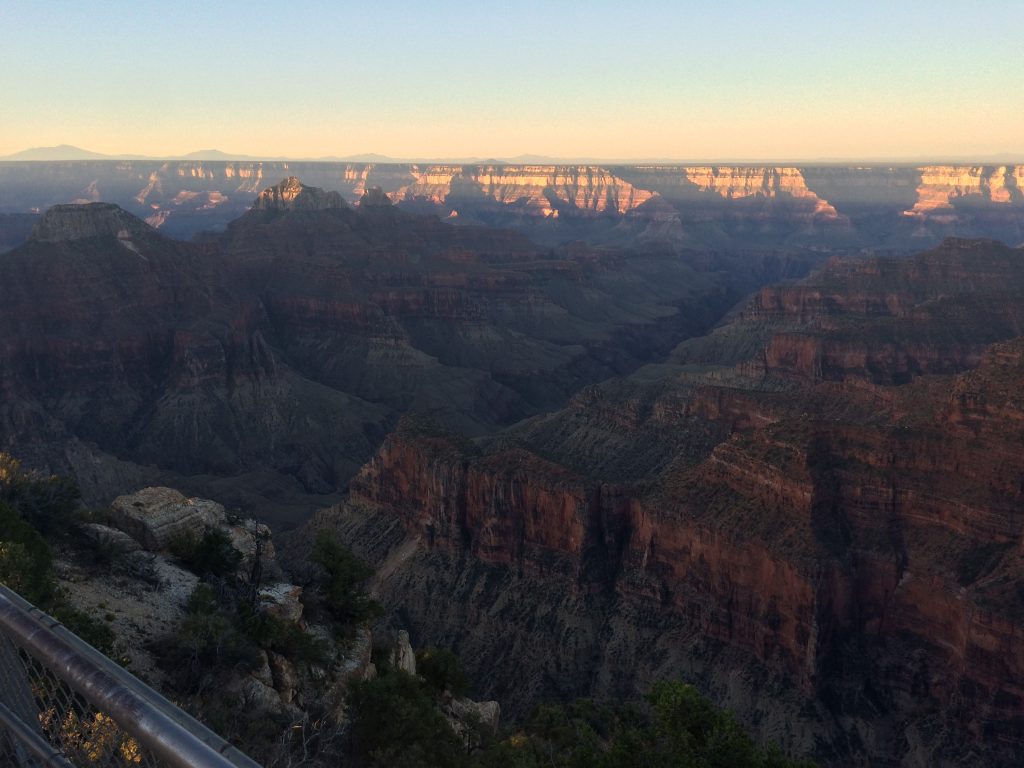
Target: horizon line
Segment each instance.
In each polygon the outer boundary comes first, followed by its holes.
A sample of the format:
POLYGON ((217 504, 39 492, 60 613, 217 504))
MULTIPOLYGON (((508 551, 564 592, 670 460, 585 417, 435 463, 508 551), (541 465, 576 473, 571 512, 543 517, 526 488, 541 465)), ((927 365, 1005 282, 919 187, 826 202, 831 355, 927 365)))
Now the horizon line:
POLYGON ((567 165, 612 166, 676 165, 681 166, 787 166, 813 164, 928 165, 953 163, 1002 164, 1024 164, 1024 152, 979 152, 975 154, 925 154, 910 156, 723 157, 640 157, 628 158, 544 155, 537 153, 522 153, 512 156, 449 156, 395 157, 373 152, 355 153, 344 155, 297 156, 224 152, 217 149, 204 149, 181 154, 149 155, 138 153, 100 153, 68 144, 34 147, 0 156, 0 162, 101 162, 105 161, 208 162, 258 162, 361 163, 387 165, 429 164, 464 165, 567 165))

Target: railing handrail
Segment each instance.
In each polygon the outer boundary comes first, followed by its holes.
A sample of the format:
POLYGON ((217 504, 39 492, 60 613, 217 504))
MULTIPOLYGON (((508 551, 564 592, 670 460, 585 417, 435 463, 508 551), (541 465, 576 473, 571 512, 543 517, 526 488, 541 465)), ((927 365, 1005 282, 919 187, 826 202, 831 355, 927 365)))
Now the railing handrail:
POLYGON ((0 585, 0 630, 99 710, 110 716, 124 730, 168 764, 180 768, 261 768, 257 763, 134 676, 7 587, 0 585))

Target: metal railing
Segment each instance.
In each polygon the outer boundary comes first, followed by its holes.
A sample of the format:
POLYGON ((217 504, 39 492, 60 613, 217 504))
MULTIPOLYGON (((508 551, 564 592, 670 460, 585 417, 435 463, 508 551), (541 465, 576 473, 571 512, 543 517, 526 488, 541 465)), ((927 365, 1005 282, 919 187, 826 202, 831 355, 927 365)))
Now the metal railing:
POLYGON ((0 766, 102 766, 165 766, 169 768, 259 768, 258 764, 38 609, 6 587, 0 586, 0 766))

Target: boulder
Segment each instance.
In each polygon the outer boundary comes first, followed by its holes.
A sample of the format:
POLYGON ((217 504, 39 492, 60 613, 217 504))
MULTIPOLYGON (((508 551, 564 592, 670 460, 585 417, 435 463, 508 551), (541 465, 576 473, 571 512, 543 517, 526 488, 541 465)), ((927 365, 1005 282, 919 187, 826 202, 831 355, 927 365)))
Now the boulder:
POLYGON ((342 681, 369 679, 369 669, 373 666, 371 661, 373 640, 371 631, 363 626, 356 630, 355 636, 349 643, 340 659, 336 669, 336 678, 342 681))
POLYGON ((123 531, 102 524, 90 523, 82 526, 83 535, 96 546, 107 546, 121 553, 126 554, 142 550, 138 541, 123 531))
POLYGON ((224 506, 212 501, 186 497, 176 490, 164 487, 150 487, 131 494, 118 497, 110 507, 115 526, 137 540, 146 550, 157 551, 167 549, 174 540, 183 537, 201 537, 207 528, 222 525, 225 521, 224 506))
POLYGON ((441 706, 442 712, 457 735, 461 737, 466 746, 471 748, 479 743, 482 729, 493 733, 497 731, 500 717, 500 706, 497 701, 489 701, 479 702, 463 697, 446 697, 441 706))
POLYGON ((393 667, 412 675, 416 675, 416 663, 415 654, 411 646, 408 631, 399 629, 397 641, 392 652, 391 662, 393 667))
POLYGON ((296 622, 301 619, 303 611, 303 605, 301 601, 302 587, 286 583, 277 583, 265 586, 259 589, 258 593, 259 609, 268 614, 285 621, 296 622))
POLYGON ((282 703, 279 693, 273 686, 265 684, 254 677, 250 676, 231 684, 228 689, 236 698, 240 709, 249 712, 269 712, 273 713, 281 711, 282 703))
POLYGON ((257 551, 259 551, 262 570, 262 578, 280 578, 281 570, 276 561, 276 555, 269 527, 252 519, 247 519, 237 524, 229 525, 226 529, 231 541, 232 546, 243 555, 240 571, 244 574, 250 574, 257 551))
POLYGON ((282 702, 289 705, 294 700, 298 681, 298 677, 294 665, 286 658, 279 654, 271 652, 269 656, 270 671, 273 679, 273 686, 278 693, 282 702))
POLYGON ((256 663, 250 672, 251 677, 266 686, 274 686, 274 679, 271 664, 271 654, 261 649, 258 653, 256 663))

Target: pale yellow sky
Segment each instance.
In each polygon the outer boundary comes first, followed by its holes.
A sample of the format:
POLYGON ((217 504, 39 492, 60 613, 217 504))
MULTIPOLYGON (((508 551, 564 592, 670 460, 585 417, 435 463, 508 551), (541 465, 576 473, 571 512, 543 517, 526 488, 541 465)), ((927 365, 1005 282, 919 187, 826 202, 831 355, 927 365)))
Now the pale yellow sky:
POLYGON ((383 0, 375 4, 308 2, 294 8, 260 2, 208 4, 187 0, 172 14, 157 4, 124 5, 105 1, 79 5, 42 0, 29 4, 0 4, 0 28, 13 31, 0 48, 0 87, 5 106, 0 128, 0 156, 30 147, 69 144, 108 154, 176 155, 211 147, 238 154, 301 157, 378 153, 400 158, 548 156, 552 157, 715 159, 929 158, 1024 154, 1024 58, 1018 55, 1024 3, 994 0, 835 4, 799 0, 767 2, 729 0, 696 6, 674 2, 534 2, 503 6, 455 1, 421 6, 383 0))

